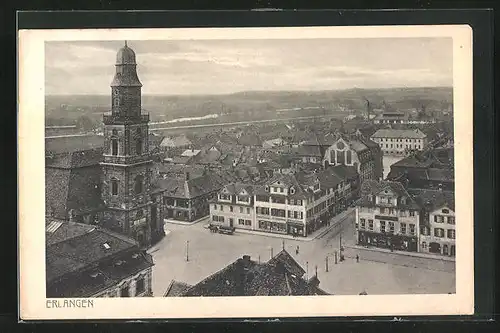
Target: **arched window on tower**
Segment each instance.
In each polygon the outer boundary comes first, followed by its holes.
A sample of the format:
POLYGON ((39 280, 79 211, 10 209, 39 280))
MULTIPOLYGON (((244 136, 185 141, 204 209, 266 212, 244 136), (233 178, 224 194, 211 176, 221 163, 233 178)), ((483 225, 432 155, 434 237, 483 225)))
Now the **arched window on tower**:
POLYGON ((141 133, 141 129, 137 127, 135 135, 136 149, 136 153, 137 155, 141 155, 143 150, 142 147, 143 143, 141 133))
POLYGON ((138 194, 142 193, 143 192, 144 182, 144 178, 142 175, 138 175, 135 179, 134 188, 135 193, 138 194))
POLYGON ((111 194, 114 195, 118 195, 118 187, 119 183, 118 179, 114 178, 112 178, 111 181, 111 194))
POLYGON ((116 138, 112 138, 111 141, 111 155, 116 156, 118 155, 118 139, 116 138))

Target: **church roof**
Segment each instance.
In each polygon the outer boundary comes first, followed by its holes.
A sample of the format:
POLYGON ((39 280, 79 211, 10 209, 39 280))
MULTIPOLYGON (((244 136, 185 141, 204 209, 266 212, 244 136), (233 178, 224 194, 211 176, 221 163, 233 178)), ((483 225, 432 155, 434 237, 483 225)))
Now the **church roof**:
POLYGON ((128 47, 127 43, 125 40, 125 44, 122 48, 121 47, 117 53, 116 58, 116 65, 131 64, 136 64, 136 57, 135 53, 132 49, 128 47))
POLYGON ((46 245, 46 267, 47 297, 88 297, 117 284, 129 277, 154 265, 150 255, 141 251, 135 241, 127 237, 103 228, 86 226, 75 223, 62 223, 55 232, 64 233, 59 241, 46 245), (76 228, 76 232, 70 230, 76 228))

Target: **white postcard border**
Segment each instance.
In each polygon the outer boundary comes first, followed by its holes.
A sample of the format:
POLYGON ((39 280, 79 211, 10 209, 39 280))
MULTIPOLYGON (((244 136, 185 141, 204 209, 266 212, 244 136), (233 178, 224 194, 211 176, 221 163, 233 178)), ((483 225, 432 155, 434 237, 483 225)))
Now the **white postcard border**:
POLYGON ((474 313, 473 179, 472 29, 466 25, 443 25, 439 26, 405 26, 245 28, 133 29, 43 30, 19 30, 18 52, 19 90, 18 102, 19 188, 19 282, 20 316, 21 320, 58 319, 142 319, 179 318, 225 318, 352 316, 456 315, 474 313), (44 42, 49 41, 119 40, 262 39, 342 38, 397 38, 425 37, 453 37, 453 95, 454 101, 456 204, 457 225, 456 274, 456 294, 434 295, 298 296, 269 297, 117 298, 95 298, 92 307, 82 308, 47 308, 45 294, 45 254, 44 109, 44 42))

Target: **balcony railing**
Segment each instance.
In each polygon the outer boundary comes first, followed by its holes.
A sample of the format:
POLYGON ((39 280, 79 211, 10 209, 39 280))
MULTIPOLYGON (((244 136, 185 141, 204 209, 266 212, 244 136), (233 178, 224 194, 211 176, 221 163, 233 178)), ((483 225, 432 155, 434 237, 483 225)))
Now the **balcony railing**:
POLYGON ((105 113, 103 116, 103 123, 106 124, 124 124, 141 123, 145 123, 149 122, 150 118, 149 119, 149 114, 143 114, 131 116, 121 115, 109 113, 105 113))

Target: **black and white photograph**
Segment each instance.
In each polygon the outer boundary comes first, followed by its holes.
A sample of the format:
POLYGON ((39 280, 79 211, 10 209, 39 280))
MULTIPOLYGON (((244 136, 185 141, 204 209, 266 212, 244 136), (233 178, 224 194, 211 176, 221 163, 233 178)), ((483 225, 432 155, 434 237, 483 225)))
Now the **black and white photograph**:
MULTIPOLYGON (((459 254, 468 258, 471 244, 459 240, 472 238, 468 183, 472 173, 462 164, 462 177, 457 176, 458 158, 467 159, 469 143, 457 149, 472 127, 467 103, 457 106, 455 51, 471 45, 457 45, 452 34, 390 35, 384 33, 361 36, 339 33, 282 38, 264 33, 204 38, 196 33, 171 38, 125 33, 92 38, 43 40, 43 67, 43 108, 37 117, 43 125, 44 167, 43 175, 44 207, 43 264, 45 311, 55 308, 78 307, 86 302, 94 308, 101 298, 147 298, 165 302, 181 299, 275 296, 313 296, 306 299, 335 302, 336 297, 351 296, 360 304, 374 296, 456 296, 459 289, 457 270, 459 254)), ((453 309, 455 301, 448 297, 442 304, 453 309)), ((28 224, 42 224, 41 218, 28 224)))

